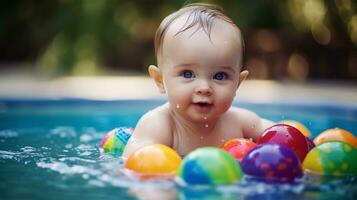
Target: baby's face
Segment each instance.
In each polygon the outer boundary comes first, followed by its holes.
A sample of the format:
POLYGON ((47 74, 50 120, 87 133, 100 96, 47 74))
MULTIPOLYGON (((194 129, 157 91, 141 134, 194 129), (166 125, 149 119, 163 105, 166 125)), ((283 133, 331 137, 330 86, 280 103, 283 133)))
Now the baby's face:
POLYGON ((164 39, 162 50, 159 56, 159 66, 162 72, 164 85, 171 107, 179 114, 189 120, 198 122, 217 118, 229 109, 234 97, 239 84, 239 75, 240 69, 239 64, 241 59, 241 42, 238 29, 232 25, 221 20, 216 20, 211 31, 211 40, 205 32, 201 29, 196 32, 197 27, 193 27, 175 36, 175 34, 183 25, 186 19, 177 19, 170 27, 164 39))

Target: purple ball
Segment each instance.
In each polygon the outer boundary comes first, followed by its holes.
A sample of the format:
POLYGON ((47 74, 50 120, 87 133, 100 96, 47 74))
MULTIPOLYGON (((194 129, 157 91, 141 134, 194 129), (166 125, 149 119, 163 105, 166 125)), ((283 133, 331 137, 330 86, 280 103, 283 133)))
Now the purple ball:
POLYGON ((265 179, 271 181, 291 181, 295 178, 302 176, 302 169, 301 164, 298 158, 294 152, 286 146, 277 144, 272 144, 269 143, 265 144, 258 145, 251 150, 243 159, 241 163, 242 168, 244 173, 253 176, 265 179))
POLYGON ((312 150, 315 146, 315 145, 312 140, 313 139, 311 139, 308 137, 306 137, 306 139, 308 146, 308 151, 312 150))

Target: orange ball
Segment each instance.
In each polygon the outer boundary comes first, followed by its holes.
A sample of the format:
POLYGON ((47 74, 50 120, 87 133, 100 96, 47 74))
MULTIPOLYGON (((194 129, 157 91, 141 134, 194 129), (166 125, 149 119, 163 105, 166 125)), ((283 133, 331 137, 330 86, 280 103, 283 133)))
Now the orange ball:
POLYGON ((253 141, 243 138, 237 138, 229 140, 222 145, 221 148, 226 151, 236 159, 236 161, 241 162, 241 161, 246 154, 253 148, 256 146, 256 142, 255 144, 253 141))
POLYGON ((316 146, 323 143, 331 141, 340 141, 349 144, 355 148, 357 148, 357 138, 350 132, 343 129, 337 128, 332 128, 334 129, 329 129, 324 131, 317 136, 314 140, 314 142, 316 146))
POLYGON ((139 149, 130 155, 125 164, 124 167, 137 173, 137 175, 143 178, 147 178, 159 176, 175 176, 182 161, 181 157, 174 150, 167 146, 160 144, 154 144, 152 145, 145 146, 139 149))
POLYGON ((311 134, 307 127, 305 126, 301 123, 297 121, 293 120, 284 120, 280 122, 280 123, 292 126, 297 129, 306 137, 311 137, 311 134))

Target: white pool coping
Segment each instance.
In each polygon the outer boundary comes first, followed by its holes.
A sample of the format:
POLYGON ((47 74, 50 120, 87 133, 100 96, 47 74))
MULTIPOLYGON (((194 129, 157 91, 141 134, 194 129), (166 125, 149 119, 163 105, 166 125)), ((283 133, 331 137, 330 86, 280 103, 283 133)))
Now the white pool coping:
MULTIPOLYGON (((49 80, 39 80, 34 78, 14 77, 0 77, 0 99, 64 99, 73 98, 77 99, 102 100, 165 98, 165 96, 159 93, 153 81, 147 76, 89 76, 87 77, 66 77, 49 80)), ((261 80, 246 80, 241 86, 237 92, 236 98, 240 101, 259 103, 283 102, 306 103, 330 103, 345 104, 357 106, 357 84, 336 82, 285 82, 261 80)))

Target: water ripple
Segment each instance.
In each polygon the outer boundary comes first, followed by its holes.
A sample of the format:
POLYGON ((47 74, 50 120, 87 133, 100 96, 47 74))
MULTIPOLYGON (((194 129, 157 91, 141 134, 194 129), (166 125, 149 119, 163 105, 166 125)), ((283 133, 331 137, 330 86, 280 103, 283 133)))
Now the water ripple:
POLYGON ((11 138, 18 137, 19 133, 18 135, 18 132, 11 130, 1 130, 0 133, 0 137, 7 138, 11 138))
POLYGON ((70 127, 60 126, 61 127, 57 127, 51 130, 50 133, 52 135, 57 135, 62 138, 72 137, 76 137, 76 132, 74 128, 70 127))

